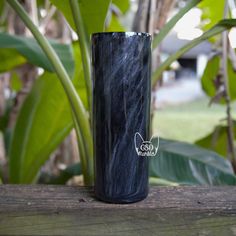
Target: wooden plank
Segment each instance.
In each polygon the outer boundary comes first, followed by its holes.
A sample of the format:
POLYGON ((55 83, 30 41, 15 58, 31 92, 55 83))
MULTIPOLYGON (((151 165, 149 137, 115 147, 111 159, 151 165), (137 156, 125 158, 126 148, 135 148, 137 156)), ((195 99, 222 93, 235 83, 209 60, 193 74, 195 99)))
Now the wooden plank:
POLYGON ((0 185, 0 235, 146 235, 199 235, 236 235, 236 187, 152 187, 148 198, 144 201, 132 204, 109 204, 98 201, 94 198, 92 188, 80 187, 54 186, 32 185, 0 185))

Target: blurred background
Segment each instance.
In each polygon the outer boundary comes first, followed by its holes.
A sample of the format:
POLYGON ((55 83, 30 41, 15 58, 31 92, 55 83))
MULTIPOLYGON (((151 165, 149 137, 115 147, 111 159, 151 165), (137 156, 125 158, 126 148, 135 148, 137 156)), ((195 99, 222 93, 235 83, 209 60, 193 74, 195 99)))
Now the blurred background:
MULTIPOLYGON (((193 148, 199 147, 204 149, 191 149, 187 155, 182 149, 179 155, 184 157, 192 174, 189 178, 186 168, 182 173, 173 173, 165 174, 156 168, 153 183, 164 184, 236 184, 234 172, 236 158, 235 153, 235 125, 236 105, 233 101, 236 97, 236 56, 235 52, 236 44, 236 28, 226 26, 227 32, 200 39, 205 33, 211 31, 213 26, 225 18, 232 19, 236 17, 236 4, 235 0, 223 1, 205 0, 201 1, 169 0, 112 0, 106 5, 100 1, 80 1, 83 16, 89 30, 97 32, 96 22, 104 18, 103 30, 108 32, 121 31, 139 31, 151 33, 154 39, 166 26, 175 15, 182 14, 176 24, 172 24, 167 33, 153 50, 152 65, 154 83, 152 91, 152 132, 154 136, 159 136, 165 140, 179 141, 181 145, 193 144, 193 148), (180 53, 176 60, 171 61, 161 74, 155 77, 155 73, 165 61, 199 38, 198 43, 185 53, 180 53), (196 159, 190 155, 201 152, 206 149, 210 151, 203 155, 206 160, 196 159), (180 11, 185 8, 190 5, 184 14, 180 11), (196 162, 192 169, 193 158, 196 162), (208 168, 207 162, 213 164, 208 168), (196 178, 200 171, 202 176, 196 178)), ((0 154, 1 178, 3 183, 14 182, 30 183, 35 182, 42 183, 83 184, 83 179, 81 175, 80 158, 75 132, 72 128, 72 120, 66 116, 68 112, 67 103, 63 91, 54 94, 54 89, 60 87, 55 78, 47 78, 47 65, 31 34, 11 7, 4 0, 0 0, 0 127, 1 131, 0 142, 0 154), (15 177, 9 178, 9 165, 13 170, 23 168, 20 173, 32 172, 31 177, 22 179, 15 177), (18 162, 26 162, 22 167, 18 162), (55 101, 49 98, 54 96, 55 101), (63 118, 65 123, 60 123, 63 118)), ((69 11, 67 1, 31 0, 20 0, 21 4, 26 10, 37 27, 47 38, 64 45, 72 45, 73 54, 76 58, 80 58, 80 52, 75 43, 78 37, 71 23, 71 15, 69 11)), ((72 64, 73 59, 66 48, 60 48, 55 42, 55 46, 65 63, 72 64)), ((180 169, 186 164, 180 163, 168 162, 167 169, 180 169)), ((77 77, 82 75, 81 59, 75 62, 77 77)), ((78 83, 79 95, 84 96, 84 83, 78 83)), ((166 152, 170 153, 167 147, 159 152, 166 152)), ((159 163, 163 168, 164 164, 159 163)))

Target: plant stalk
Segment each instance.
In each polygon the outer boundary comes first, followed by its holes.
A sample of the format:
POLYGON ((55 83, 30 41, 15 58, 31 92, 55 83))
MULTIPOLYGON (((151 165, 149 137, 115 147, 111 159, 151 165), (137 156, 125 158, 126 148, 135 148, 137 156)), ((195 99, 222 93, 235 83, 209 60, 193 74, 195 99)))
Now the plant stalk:
POLYGON ((199 3, 203 0, 190 0, 192 1, 188 1, 184 7, 178 11, 178 13, 168 21, 155 37, 154 36, 152 48, 154 50, 161 42, 172 29, 176 24, 185 14, 199 3))
POLYGON ((84 76, 86 84, 87 95, 88 99, 88 104, 90 112, 90 117, 92 114, 91 108, 92 106, 92 84, 90 66, 90 62, 89 49, 87 41, 87 36, 84 25, 78 1, 76 0, 70 0, 70 6, 72 13, 76 29, 79 39, 79 43, 81 52, 83 68, 84 76))
MULTIPOLYGON (((75 127, 79 127, 79 131, 81 134, 83 141, 84 148, 86 153, 86 157, 92 160, 93 158, 93 145, 92 136, 89 123, 88 116, 82 102, 73 85, 69 77, 58 56, 49 43, 46 38, 42 35, 38 29, 34 24, 18 1, 14 0, 6 0, 9 4, 16 12, 31 32, 48 58, 52 65, 66 93, 72 109, 76 122, 75 127)), ((93 177, 91 177, 91 185, 93 180, 93 177)), ((89 176, 93 176, 92 172, 89 176)), ((90 162, 93 163, 93 161, 90 162)))
POLYGON ((236 21, 235 19, 231 19, 229 20, 223 20, 221 21, 212 28, 204 33, 203 35, 195 39, 188 43, 180 49, 175 53, 173 54, 165 61, 153 72, 152 77, 152 86, 154 86, 158 80, 159 78, 160 80, 161 75, 174 61, 187 52, 191 49, 199 44, 205 40, 223 32, 224 31, 229 28, 236 26, 236 21))
MULTIPOLYGON (((84 184, 87 185, 91 185, 91 180, 93 180, 93 165, 91 165, 88 159, 87 157, 86 159, 86 154, 83 143, 83 139, 81 135, 81 133, 79 127, 77 127, 75 128, 76 132, 78 145, 78 150, 79 150, 82 173, 84 178, 84 184)), ((72 112, 72 116, 75 121, 75 119, 74 114, 72 112)), ((74 121, 75 125, 77 125, 76 122, 75 123, 74 121)))

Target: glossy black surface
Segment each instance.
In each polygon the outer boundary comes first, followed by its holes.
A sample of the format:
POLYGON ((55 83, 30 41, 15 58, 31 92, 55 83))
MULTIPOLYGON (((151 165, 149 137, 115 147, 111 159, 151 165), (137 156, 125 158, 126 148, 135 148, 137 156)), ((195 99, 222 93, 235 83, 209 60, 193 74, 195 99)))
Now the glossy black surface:
POLYGON ((148 157, 144 157, 138 156, 135 149, 134 140, 135 133, 139 132, 142 136, 144 140, 149 140, 150 106, 150 77, 151 55, 151 39, 150 34, 129 32, 131 33, 97 33, 92 36, 93 84, 94 93, 93 102, 93 118, 95 165, 95 194, 98 199, 109 202, 118 203, 124 203, 135 202, 144 199, 148 193, 148 157))

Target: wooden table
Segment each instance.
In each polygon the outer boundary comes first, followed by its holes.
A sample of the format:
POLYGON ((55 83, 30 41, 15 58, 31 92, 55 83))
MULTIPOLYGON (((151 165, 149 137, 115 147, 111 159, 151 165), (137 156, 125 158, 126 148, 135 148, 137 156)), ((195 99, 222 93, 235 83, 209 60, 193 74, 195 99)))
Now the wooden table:
POLYGON ((52 186, 34 185, 0 185, 0 235, 112 235, 162 235, 166 236, 171 235, 215 235, 223 235, 227 236, 232 235, 236 235, 236 187, 151 187, 149 197, 145 200, 137 203, 121 205, 115 204, 107 204, 94 199, 92 188, 82 187, 52 186))

